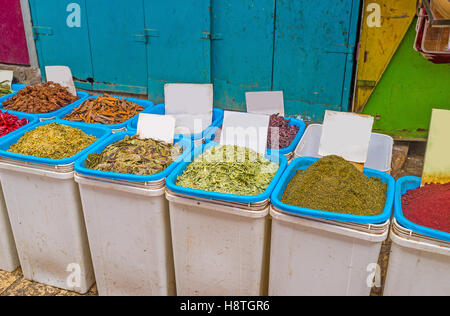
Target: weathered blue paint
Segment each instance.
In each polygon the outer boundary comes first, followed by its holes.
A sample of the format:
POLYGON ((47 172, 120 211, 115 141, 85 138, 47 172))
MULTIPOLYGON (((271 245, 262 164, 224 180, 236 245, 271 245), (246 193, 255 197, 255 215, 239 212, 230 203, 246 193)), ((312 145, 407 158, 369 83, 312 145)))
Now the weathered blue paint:
POLYGON ((325 109, 344 111, 348 110, 353 61, 355 52, 355 42, 357 31, 356 25, 359 15, 359 0, 351 0, 301 1, 291 0, 277 0, 273 90, 284 90, 285 99, 286 115, 301 115, 303 119, 310 121, 322 121, 325 109))
POLYGON ((75 78, 83 79, 80 81, 75 80, 76 88, 87 89, 92 89, 92 85, 88 82, 84 81, 88 78, 93 78, 91 54, 85 0, 46 0, 45 2, 40 0, 29 0, 33 23, 33 28, 41 73, 43 81, 45 78, 45 66, 58 65, 69 65, 75 78), (77 3, 80 7, 80 27, 67 27, 67 18, 71 12, 67 12, 67 6, 71 3, 77 3))
POLYGON ((144 0, 145 28, 147 33, 148 75, 148 84, 149 98, 156 103, 164 103, 164 84, 173 82, 192 83, 211 83, 211 72, 211 43, 209 39, 210 29, 210 0, 189 0, 187 4, 186 0, 144 0))
POLYGON ((43 71, 45 65, 69 65, 77 79, 76 86, 80 88, 146 94, 156 103, 164 101, 164 84, 170 82, 203 83, 214 83, 215 106, 224 109, 245 111, 245 91, 284 90, 286 114, 290 116, 299 116, 308 121, 322 121, 325 109, 344 111, 348 110, 351 93, 356 38, 360 4, 359 0, 189 0, 132 0, 128 1, 108 0, 50 0, 44 1, 30 0, 40 64, 43 71), (66 10, 68 3, 80 4, 81 11, 81 26, 71 28, 66 25, 66 19, 69 14, 66 10))
POLYGON ((147 77, 146 70, 147 66, 146 43, 138 40, 140 35, 144 32, 145 25, 143 8, 145 4, 143 0, 112 1, 110 0, 87 0, 86 4, 89 23, 89 32, 93 65, 94 79, 93 87, 95 90, 122 91, 133 93, 147 94, 147 77))
POLYGON ((252 91, 271 90, 272 80, 273 45, 275 0, 211 0, 212 18, 212 70, 215 98, 215 106, 225 109, 246 111, 245 98, 245 92, 252 91))

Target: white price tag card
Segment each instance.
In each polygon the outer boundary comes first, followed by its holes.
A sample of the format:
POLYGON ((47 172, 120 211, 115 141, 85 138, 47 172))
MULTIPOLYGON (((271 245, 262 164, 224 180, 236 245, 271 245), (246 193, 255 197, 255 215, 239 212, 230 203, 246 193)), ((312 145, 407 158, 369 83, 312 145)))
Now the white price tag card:
POLYGON ((326 111, 325 116, 319 150, 319 155, 323 156, 334 155, 340 156, 349 161, 362 164, 366 164, 369 145, 374 121, 373 117, 344 112, 326 111))
POLYGON ((284 116, 284 100, 283 91, 269 91, 265 92, 247 92, 246 95, 247 112, 249 113, 270 115, 277 114, 284 116))
POLYGON ((432 114, 425 158, 422 180, 422 184, 436 183, 443 184, 450 183, 450 110, 437 109, 433 109, 432 114))
POLYGON ((208 114, 213 112, 213 84, 165 84, 165 104, 166 114, 182 114, 189 115, 208 114))
POLYGON ((77 95, 76 90, 74 83, 72 74, 70 68, 66 66, 47 66, 45 67, 47 82, 51 81, 59 84, 62 86, 67 88, 71 94, 76 96, 77 95))
POLYGON ((266 115, 255 114, 227 111, 225 111, 220 143, 221 145, 235 145, 249 148, 259 153, 264 154, 266 153, 267 139, 270 117, 266 115))
POLYGON ((172 116, 168 115, 161 115, 149 114, 141 113, 139 117, 137 129, 137 135, 142 139, 152 139, 162 141, 169 143, 173 143, 174 139, 176 119, 172 116))
POLYGON ((13 71, 7 70, 0 70, 0 83, 1 83, 9 85, 9 87, 11 87, 13 78, 13 71))

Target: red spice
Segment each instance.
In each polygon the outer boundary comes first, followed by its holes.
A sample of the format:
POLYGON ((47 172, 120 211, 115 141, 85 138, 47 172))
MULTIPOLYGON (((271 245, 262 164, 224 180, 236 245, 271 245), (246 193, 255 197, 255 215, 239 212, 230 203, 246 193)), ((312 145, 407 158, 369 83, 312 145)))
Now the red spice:
POLYGON ((450 233, 450 183, 446 184, 432 184, 413 190, 409 190, 406 194, 402 196, 402 208, 404 216, 413 223, 430 228, 445 232, 450 233))
POLYGON ((10 133, 27 124, 28 124, 28 120, 24 118, 25 119, 19 119, 17 116, 9 114, 8 112, 2 113, 4 112, 0 112, 0 137, 4 136, 10 133))

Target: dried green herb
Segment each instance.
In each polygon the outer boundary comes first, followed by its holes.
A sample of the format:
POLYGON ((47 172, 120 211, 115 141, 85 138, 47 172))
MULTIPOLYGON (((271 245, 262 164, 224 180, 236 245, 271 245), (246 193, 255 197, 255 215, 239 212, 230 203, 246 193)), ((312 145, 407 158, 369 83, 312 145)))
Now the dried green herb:
POLYGON ((41 126, 28 132, 14 145, 12 145, 8 151, 19 154, 44 158, 57 159, 63 159, 71 157, 75 155, 89 146, 94 143, 97 139, 96 137, 86 134, 82 130, 68 126, 55 123, 41 126))
POLYGON ((13 91, 11 89, 9 83, 8 85, 8 81, 3 81, 1 82, 0 83, 0 97, 13 93, 13 91))
POLYGON ((127 136, 122 140, 114 143, 106 147, 102 153, 89 155, 85 163, 86 168, 97 170, 137 175, 153 175, 161 172, 167 168, 175 160, 181 155, 182 150, 178 145, 174 145, 151 139, 140 139, 136 136, 127 136))
POLYGON ((294 176, 288 185, 282 198, 282 202, 287 204, 305 208, 326 211, 356 215, 371 216, 379 215, 383 212, 386 200, 387 187, 379 178, 369 178, 363 174, 352 164, 340 157, 336 156, 328 156, 319 160, 304 171, 299 171, 294 176))
POLYGON ((180 186, 207 191, 240 195, 251 196, 263 193, 268 187, 279 168, 277 164, 270 161, 263 156, 249 149, 235 146, 217 146, 211 148, 195 159, 177 179, 176 184, 180 186))

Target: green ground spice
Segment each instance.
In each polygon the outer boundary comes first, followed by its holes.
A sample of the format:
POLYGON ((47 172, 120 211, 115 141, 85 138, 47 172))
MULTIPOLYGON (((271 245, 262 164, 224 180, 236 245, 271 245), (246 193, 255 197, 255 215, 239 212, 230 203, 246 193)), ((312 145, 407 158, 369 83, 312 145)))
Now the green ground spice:
POLYGON ((207 191, 248 196, 254 196, 262 193, 267 189, 279 168, 279 166, 250 149, 234 146, 217 146, 211 148, 195 159, 177 179, 176 184, 183 187, 207 191))
POLYGON ((182 150, 179 146, 151 139, 140 139, 136 136, 127 136, 122 140, 114 143, 106 147, 102 153, 89 155, 85 163, 86 168, 102 171, 138 175, 153 175, 163 171, 181 155, 182 150))
POLYGON ((282 203, 301 207, 311 209, 356 215, 371 216, 380 215, 383 211, 385 206, 387 190, 387 185, 377 178, 369 178, 356 169, 352 164, 340 157, 336 156, 327 156, 317 161, 306 170, 297 172, 288 185, 282 198, 282 203))
POLYGON ((37 127, 37 128, 26 133, 16 144, 11 146, 8 152, 37 157, 55 159, 63 159, 71 157, 75 155, 94 143, 97 139, 96 137, 86 134, 82 130, 68 126, 55 123, 37 127))

